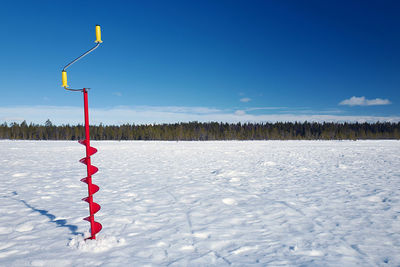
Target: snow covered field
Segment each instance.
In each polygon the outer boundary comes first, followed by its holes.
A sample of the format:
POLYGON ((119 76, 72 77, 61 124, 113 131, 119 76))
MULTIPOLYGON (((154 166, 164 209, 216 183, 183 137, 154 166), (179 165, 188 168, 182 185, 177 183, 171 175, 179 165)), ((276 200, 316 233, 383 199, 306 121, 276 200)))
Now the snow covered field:
POLYGON ((87 203, 79 200, 87 195, 87 186, 79 180, 85 176, 86 166, 77 161, 84 156, 84 147, 75 142, 53 141, 0 141, 0 266, 229 266, 400 266, 400 141, 302 141, 156 142, 92 142, 99 152, 92 157, 92 162, 100 170, 92 179, 101 189, 93 198, 102 206, 95 219, 104 225, 96 240, 84 242, 82 235, 89 230, 89 223, 81 219, 88 215, 87 203))

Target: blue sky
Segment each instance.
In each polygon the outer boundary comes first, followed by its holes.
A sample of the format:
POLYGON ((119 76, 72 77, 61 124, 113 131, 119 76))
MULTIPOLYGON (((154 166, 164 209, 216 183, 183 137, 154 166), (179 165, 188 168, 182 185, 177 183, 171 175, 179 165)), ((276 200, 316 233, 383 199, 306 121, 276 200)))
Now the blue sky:
POLYGON ((154 123, 188 121, 300 121, 400 121, 400 15, 400 3, 396 1, 62 1, 2 1, 0 11, 1 53, 0 76, 0 122, 22 121, 42 123, 48 118, 57 124, 82 123, 82 94, 65 91, 61 86, 61 71, 64 65, 94 45, 96 24, 101 24, 103 44, 95 51, 68 69, 68 82, 71 88, 90 87, 89 101, 92 123, 120 124, 125 123, 154 123))

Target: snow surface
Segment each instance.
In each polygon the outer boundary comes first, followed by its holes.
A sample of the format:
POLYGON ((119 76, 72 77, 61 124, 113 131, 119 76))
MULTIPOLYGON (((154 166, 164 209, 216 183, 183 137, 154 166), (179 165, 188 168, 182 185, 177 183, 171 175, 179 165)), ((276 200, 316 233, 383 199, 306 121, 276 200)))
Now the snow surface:
POLYGON ((92 157, 92 163, 101 169, 92 178, 101 188, 94 198, 103 207, 95 218, 104 225, 96 240, 83 241, 83 235, 88 235, 89 223, 81 219, 88 215, 87 203, 79 200, 87 195, 86 184, 78 181, 85 176, 85 166, 77 161, 84 156, 84 147, 75 142, 53 141, 0 141, 0 266, 267 266, 400 266, 400 141, 298 141, 156 142, 92 142, 99 152, 92 157))

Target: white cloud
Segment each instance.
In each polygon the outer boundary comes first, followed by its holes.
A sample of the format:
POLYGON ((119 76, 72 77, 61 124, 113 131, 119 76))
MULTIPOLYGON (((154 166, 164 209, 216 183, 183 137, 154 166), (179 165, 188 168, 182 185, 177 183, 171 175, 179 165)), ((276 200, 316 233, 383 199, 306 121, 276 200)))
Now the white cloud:
POLYGON ((243 97, 245 98, 241 98, 240 101, 246 103, 251 101, 251 99, 247 97, 243 97))
MULTIPOLYGON (((350 116, 335 114, 306 114, 298 112, 294 110, 288 112, 276 114, 252 114, 246 113, 246 110, 224 110, 213 108, 204 107, 154 106, 137 106, 133 107, 117 106, 108 108, 90 108, 90 120, 91 124, 97 124, 118 125, 126 123, 144 124, 161 123, 170 123, 196 121, 203 122, 208 122, 212 121, 233 123, 240 122, 292 122, 296 121, 325 122, 375 122, 379 121, 384 122, 400 122, 400 116, 350 116)), ((24 121, 42 124, 49 118, 55 125, 68 124, 83 124, 83 108, 67 106, 62 107, 56 106, 20 106, 16 107, 0 107, 0 123, 5 122, 20 122, 24 121)))
POLYGON ((392 103, 387 99, 383 99, 378 98, 371 100, 367 100, 367 105, 388 105, 392 103))
POLYGON ((382 99, 378 98, 369 100, 364 97, 365 96, 359 97, 354 96, 349 99, 346 99, 340 102, 339 105, 358 106, 365 106, 384 105, 388 105, 392 103, 387 99, 382 99))
POLYGON ((266 110, 278 110, 289 109, 286 107, 256 107, 252 108, 247 108, 246 111, 251 111, 266 110))
POLYGON ((237 110, 237 112, 236 110, 234 114, 237 115, 242 116, 246 114, 247 113, 243 110, 237 110))

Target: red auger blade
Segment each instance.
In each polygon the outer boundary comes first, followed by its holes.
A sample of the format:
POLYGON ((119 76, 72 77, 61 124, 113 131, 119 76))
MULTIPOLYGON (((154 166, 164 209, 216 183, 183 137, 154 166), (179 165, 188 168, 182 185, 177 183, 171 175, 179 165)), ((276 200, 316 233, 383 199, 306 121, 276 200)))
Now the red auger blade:
MULTIPOLYGON (((87 156, 90 156, 96 153, 97 151, 97 149, 93 147, 89 147, 89 155, 87 156)), ((83 145, 86 146, 86 140, 79 140, 78 142, 83 145)))
MULTIPOLYGON (((91 165, 89 168, 88 166, 89 170, 89 175, 91 176, 98 172, 98 168, 95 166, 91 165)), ((80 162, 84 163, 85 164, 87 163, 85 163, 81 161, 85 161, 87 159, 85 158, 84 158, 80 160, 80 162)), ((83 182, 84 182, 88 183, 85 181, 83 181, 83 179, 80 180, 83 182)), ((88 177, 84 178, 85 179, 88 177)))
POLYGON ((99 191, 99 187, 97 185, 93 184, 92 183, 91 188, 92 195, 99 191))
POLYGON ((91 230, 93 230, 92 235, 96 235, 97 233, 101 231, 102 227, 102 225, 98 222, 95 221, 94 224, 94 229, 91 230))
POLYGON ((86 140, 78 140, 79 143, 83 145, 86 145, 86 140))
POLYGON ((97 149, 93 147, 89 147, 89 155, 87 156, 90 156, 96 153, 97 151, 97 149))
MULTIPOLYGON (((94 202, 92 203, 93 205, 93 211, 92 209, 93 215, 99 211, 101 208, 102 207, 98 204, 94 202)), ((90 216, 89 216, 83 219, 84 220, 89 221, 90 223, 90 218, 92 215, 90 216)), ((83 200, 88 202, 90 201, 85 200, 87 199, 85 198, 81 200, 83 200)))
MULTIPOLYGON (((102 225, 98 222, 94 221, 93 229, 92 227, 91 229, 91 233, 92 237, 88 238, 85 239, 93 239, 93 235, 94 236, 99 232, 101 231, 102 227, 102 225)), ((87 221, 90 222, 91 216, 87 217, 83 219, 87 221)))
MULTIPOLYGON (((84 201, 88 203, 90 203, 90 198, 88 197, 84 197, 86 198, 82 198, 82 201, 84 201)), ((99 205, 97 203, 93 202, 93 204, 99 205)), ((96 213, 98 211, 97 209, 96 213)), ((99 208, 100 210, 100 205, 99 208)))
MULTIPOLYGON (((90 186, 92 194, 94 194, 99 191, 99 187, 97 185, 93 184, 91 184, 91 188, 90 186)), ((88 184, 88 181, 87 177, 82 179, 81 178, 81 182, 83 182, 87 184, 88 184)))
MULTIPOLYGON (((90 168, 90 175, 92 175, 96 173, 99 170, 96 166, 90 165, 89 170, 90 168)), ((79 161, 79 162, 84 164, 87 165, 87 159, 89 158, 84 157, 86 158, 81 158, 79 161)))
POLYGON ((90 176, 95 174, 98 170, 99 169, 95 166, 91 165, 89 169, 89 174, 90 176))
POLYGON ((90 222, 91 218, 95 216, 89 216, 82 219, 85 220, 89 222, 90 222))
POLYGON ((93 214, 97 213, 101 208, 102 207, 98 204, 94 202, 92 203, 93 205, 93 211, 92 209, 93 214))
POLYGON ((87 165, 87 158, 85 157, 81 159, 78 161, 84 164, 87 165))

